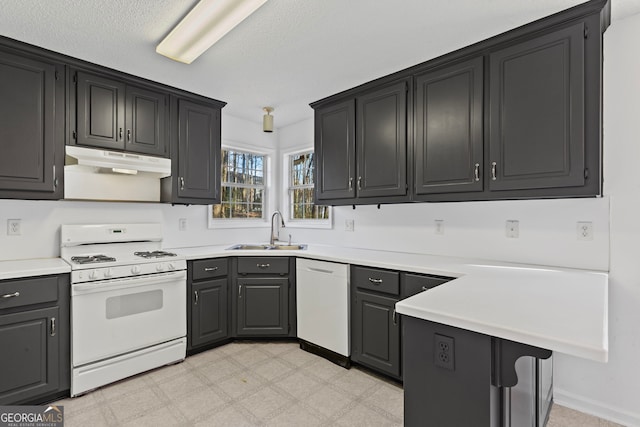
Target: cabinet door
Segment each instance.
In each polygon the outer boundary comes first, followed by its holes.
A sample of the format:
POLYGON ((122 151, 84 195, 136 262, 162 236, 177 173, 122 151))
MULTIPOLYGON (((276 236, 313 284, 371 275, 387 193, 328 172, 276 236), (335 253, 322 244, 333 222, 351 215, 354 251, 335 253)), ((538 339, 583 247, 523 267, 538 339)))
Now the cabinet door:
POLYGON ((399 320, 394 309, 397 299, 372 294, 356 290, 352 334, 352 359, 391 375, 400 377, 400 335, 399 320))
POLYGON ((481 171, 483 152, 483 62, 482 57, 420 75, 416 77, 415 158, 415 191, 417 195, 448 192, 479 191, 483 189, 481 171))
POLYGON ((49 63, 0 51, 0 142, 2 146, 2 155, 0 155, 0 197, 6 198, 53 199, 62 198, 62 181, 57 178, 62 176, 64 153, 64 71, 62 67, 49 63))
POLYGON ((0 356, 0 404, 15 404, 46 393, 52 392, 58 389, 59 377, 59 336, 56 322, 60 319, 58 306, 50 308, 21 312, 12 314, 0 315, 0 341, 2 345, 0 356))
POLYGON ((495 52, 490 55, 490 145, 489 166, 491 170, 490 190, 530 189, 579 186, 584 185, 585 164, 584 125, 584 23, 578 24, 495 52))
POLYGON ((178 203, 180 198, 193 199, 199 199, 208 204, 219 203, 220 191, 220 176, 221 136, 220 109, 181 99, 178 102, 178 170, 177 185, 178 203))
POLYGON ((76 77, 77 92, 76 97, 76 119, 77 133, 76 144, 101 148, 121 150, 125 148, 124 132, 125 120, 125 84, 118 81, 78 71, 76 77))
POLYGON ((354 185, 356 160, 355 159, 355 101, 351 99, 340 103, 317 109, 315 113, 315 156, 316 196, 316 200, 347 199, 355 197, 354 185))
POLYGON ((208 344, 228 337, 227 307, 228 305, 227 298, 227 277, 224 278, 193 283, 191 289, 192 313, 191 346, 195 347, 204 344, 208 344))
POLYGON ((288 335, 289 329, 289 301, 288 297, 289 291, 289 283, 288 278, 237 278, 238 289, 237 300, 237 335, 242 336, 254 336, 267 335, 271 336, 288 335))
POLYGON ((168 95, 139 87, 127 86, 126 91, 126 126, 125 147, 126 151, 162 156, 167 156, 166 131, 166 112, 168 95))
POLYGON ((375 90, 358 97, 356 101, 358 127, 356 133, 357 141, 356 145, 357 161, 357 180, 356 185, 358 198, 393 196, 401 196, 407 193, 406 157, 407 145, 407 96, 408 84, 405 80, 394 85, 375 90))

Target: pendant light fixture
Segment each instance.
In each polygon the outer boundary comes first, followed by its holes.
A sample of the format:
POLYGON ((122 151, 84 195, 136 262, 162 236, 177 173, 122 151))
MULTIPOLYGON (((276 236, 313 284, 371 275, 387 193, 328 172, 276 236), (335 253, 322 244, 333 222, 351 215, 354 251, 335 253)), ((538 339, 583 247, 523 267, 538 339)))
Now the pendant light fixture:
POLYGON ((201 0, 194 7, 157 47, 156 52, 176 61, 189 64, 193 61, 266 2, 268 0, 201 0))
POLYGON ((273 116, 269 114, 274 111, 274 107, 268 107, 268 106, 263 108, 263 109, 266 113, 263 117, 263 131, 266 132, 273 132, 273 116))

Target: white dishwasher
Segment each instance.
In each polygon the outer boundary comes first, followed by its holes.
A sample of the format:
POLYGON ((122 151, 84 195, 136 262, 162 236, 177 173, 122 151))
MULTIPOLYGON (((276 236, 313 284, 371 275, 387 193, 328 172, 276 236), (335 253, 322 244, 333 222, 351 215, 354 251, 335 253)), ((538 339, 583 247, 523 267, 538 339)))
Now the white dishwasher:
POLYGON ((297 314, 297 332, 303 349, 319 354, 343 366, 349 366, 348 358, 350 354, 349 277, 348 265, 344 264, 297 258, 296 292, 297 314), (331 352, 344 357, 336 359, 331 352))

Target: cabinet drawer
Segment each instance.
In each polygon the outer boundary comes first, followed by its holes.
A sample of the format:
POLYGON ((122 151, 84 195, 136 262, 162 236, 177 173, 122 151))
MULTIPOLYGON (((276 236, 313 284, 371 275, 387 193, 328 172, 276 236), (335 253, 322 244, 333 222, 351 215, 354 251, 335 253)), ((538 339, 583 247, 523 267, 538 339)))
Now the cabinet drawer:
POLYGON ((238 274, 288 274, 289 270, 289 257, 240 257, 238 260, 238 274))
POLYGON ((226 276, 228 271, 227 265, 228 265, 227 258, 222 258, 218 259, 209 259, 193 261, 192 268, 192 276, 193 280, 198 280, 226 276))
POLYGON ((25 279, 11 280, 7 280, 0 282, 0 310, 9 308, 49 302, 55 302, 58 298, 58 285, 57 276, 45 276, 25 279))
POLYGON ((399 272, 378 269, 361 267, 356 266, 352 268, 352 282, 357 288, 366 289, 397 295, 399 294, 399 272))
POLYGON ((402 287, 402 297, 406 298, 421 292, 436 287, 453 279, 451 278, 428 276, 408 273, 404 274, 404 279, 402 287))

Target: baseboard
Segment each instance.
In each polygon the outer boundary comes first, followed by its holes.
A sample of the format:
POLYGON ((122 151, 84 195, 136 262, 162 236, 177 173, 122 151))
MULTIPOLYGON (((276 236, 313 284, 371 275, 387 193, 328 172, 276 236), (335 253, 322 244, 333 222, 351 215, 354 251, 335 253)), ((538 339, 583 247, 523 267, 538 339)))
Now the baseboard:
POLYGON ((554 385, 554 403, 585 413, 629 427, 640 427, 640 413, 634 413, 609 405, 605 405, 601 402, 592 400, 561 389, 554 385))

